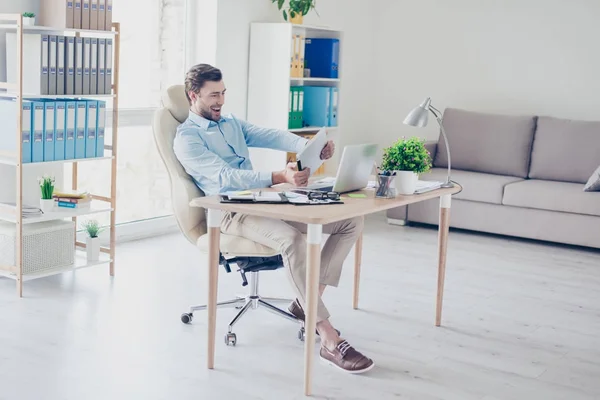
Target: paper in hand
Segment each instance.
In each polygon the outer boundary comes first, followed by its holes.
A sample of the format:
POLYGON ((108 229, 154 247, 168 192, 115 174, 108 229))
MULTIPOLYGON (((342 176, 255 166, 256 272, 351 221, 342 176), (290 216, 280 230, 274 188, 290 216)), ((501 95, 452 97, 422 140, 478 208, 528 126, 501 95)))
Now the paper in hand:
POLYGON ((301 169, 310 168, 310 175, 312 176, 319 168, 323 164, 323 160, 321 158, 321 152, 327 143, 326 128, 321 128, 314 138, 308 142, 302 151, 298 153, 296 158, 301 169))

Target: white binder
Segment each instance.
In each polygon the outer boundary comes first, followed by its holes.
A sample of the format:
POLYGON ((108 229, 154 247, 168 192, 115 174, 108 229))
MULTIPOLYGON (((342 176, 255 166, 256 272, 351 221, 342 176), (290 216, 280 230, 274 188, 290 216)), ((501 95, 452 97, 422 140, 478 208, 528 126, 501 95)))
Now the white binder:
POLYGON ((113 42, 111 38, 106 38, 106 53, 105 64, 106 68, 104 94, 112 94, 112 70, 113 48, 113 42))
POLYGON ((102 38, 98 38, 98 65, 97 94, 105 94, 105 86, 106 64, 105 66, 106 39, 102 38))
POLYGON ((57 75, 56 90, 56 94, 61 95, 65 94, 65 36, 58 36, 57 39, 57 75))
POLYGON ((90 89, 89 94, 98 94, 97 87, 98 87, 97 83, 98 75, 98 38, 91 38, 90 61, 90 89))
POLYGON ((66 58, 65 81, 65 94, 71 95, 75 93, 75 37, 66 37, 66 58))

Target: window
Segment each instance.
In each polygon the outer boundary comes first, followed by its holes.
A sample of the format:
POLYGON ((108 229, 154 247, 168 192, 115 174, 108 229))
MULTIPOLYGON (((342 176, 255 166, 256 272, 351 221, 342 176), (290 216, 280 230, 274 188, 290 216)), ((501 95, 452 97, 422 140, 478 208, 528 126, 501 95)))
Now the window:
MULTIPOLYGON (((119 113, 116 223, 120 224, 152 219, 172 214, 170 195, 169 178, 155 146, 152 129, 153 110, 159 106, 162 91, 173 84, 182 84, 184 75, 186 21, 185 0, 113 0, 113 21, 120 23, 121 39, 119 93, 119 113)), ((78 164, 79 189, 103 196, 110 196, 110 160, 78 164)), ((112 101, 107 101, 107 116, 106 144, 111 144, 112 134, 112 101)), ((104 225, 109 225, 109 214, 93 215, 104 225)), ((71 168, 69 164, 66 176, 70 177, 71 168)))

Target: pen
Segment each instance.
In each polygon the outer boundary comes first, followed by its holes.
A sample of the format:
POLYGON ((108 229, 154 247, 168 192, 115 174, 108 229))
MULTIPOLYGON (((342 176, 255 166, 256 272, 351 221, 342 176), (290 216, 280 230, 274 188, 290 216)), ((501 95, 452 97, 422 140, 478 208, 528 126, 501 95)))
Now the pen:
POLYGON ((299 160, 298 159, 297 164, 298 171, 302 171, 301 161, 299 160))

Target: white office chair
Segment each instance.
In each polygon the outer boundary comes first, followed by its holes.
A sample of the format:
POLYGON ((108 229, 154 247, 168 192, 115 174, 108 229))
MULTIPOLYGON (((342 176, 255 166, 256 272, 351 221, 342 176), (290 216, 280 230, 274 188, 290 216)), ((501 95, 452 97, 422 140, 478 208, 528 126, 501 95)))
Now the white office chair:
MULTIPOLYGON (((184 169, 173 152, 173 142, 178 125, 188 117, 189 107, 183 85, 176 85, 168 88, 162 97, 162 107, 157 110, 154 116, 153 126, 154 138, 160 155, 169 174, 173 209, 179 228, 186 238, 203 252, 207 254, 209 250, 205 209, 189 206, 191 200, 204 195, 184 169)), ((244 297, 239 296, 231 300, 217 303, 217 307, 236 307, 240 310, 230 323, 225 338, 226 345, 235 345, 238 340, 232 329, 235 323, 250 309, 262 308, 295 322, 302 322, 293 315, 269 303, 276 302, 292 303, 292 299, 267 298, 259 296, 259 270, 274 270, 283 267, 282 259, 276 250, 244 238, 222 234, 220 241, 220 263, 228 273, 231 272, 231 264, 236 264, 241 275, 243 286, 250 286, 249 294, 244 297)), ((182 314, 181 321, 189 324, 192 320, 194 311, 206 309, 206 305, 192 305, 187 313, 182 314)), ((303 340, 304 328, 300 329, 299 338, 303 340)))

